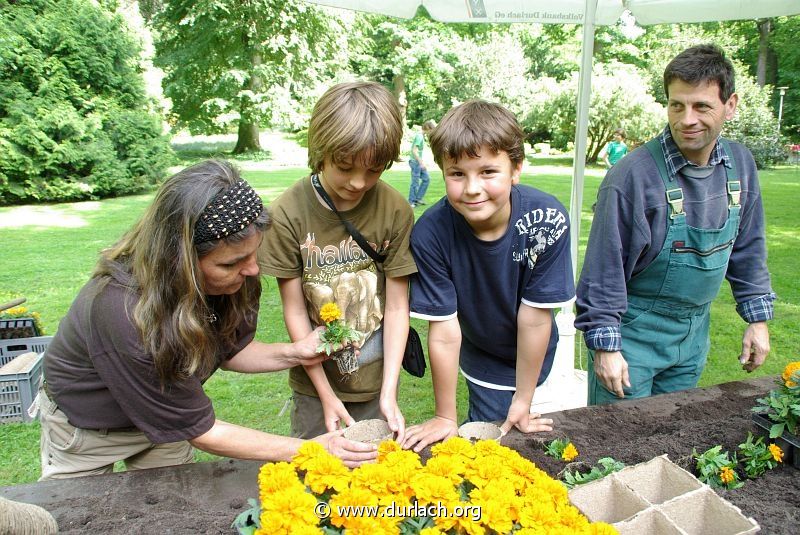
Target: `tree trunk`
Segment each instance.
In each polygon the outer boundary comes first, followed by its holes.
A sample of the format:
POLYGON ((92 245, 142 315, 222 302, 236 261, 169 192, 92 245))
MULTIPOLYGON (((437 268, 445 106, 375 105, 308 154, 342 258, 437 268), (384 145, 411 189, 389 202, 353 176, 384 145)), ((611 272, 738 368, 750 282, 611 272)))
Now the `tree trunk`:
POLYGON ((407 97, 405 87, 404 75, 398 74, 393 77, 393 92, 399 103, 403 125, 406 125, 407 109, 407 97))
POLYGON ((238 136, 236 145, 233 150, 233 154, 240 154, 248 152, 257 152, 262 150, 259 137, 259 128, 257 124, 247 123, 241 120, 240 119, 238 130, 238 136))
POLYGON ((768 83, 767 74, 767 68, 769 60, 769 56, 771 51, 769 45, 769 36, 773 28, 771 19, 760 19, 757 23, 759 38, 757 69, 757 84, 761 87, 768 83))
MULTIPOLYGON (((263 150, 260 145, 259 132, 259 126, 257 120, 254 120, 253 105, 252 101, 248 99, 243 99, 241 104, 237 143, 233 150, 233 154, 241 154, 247 152, 258 152, 263 150)), ((262 55, 258 52, 251 53, 251 62, 253 67, 246 88, 256 95, 263 91, 263 82, 260 76, 256 72, 256 68, 262 64, 262 55)))

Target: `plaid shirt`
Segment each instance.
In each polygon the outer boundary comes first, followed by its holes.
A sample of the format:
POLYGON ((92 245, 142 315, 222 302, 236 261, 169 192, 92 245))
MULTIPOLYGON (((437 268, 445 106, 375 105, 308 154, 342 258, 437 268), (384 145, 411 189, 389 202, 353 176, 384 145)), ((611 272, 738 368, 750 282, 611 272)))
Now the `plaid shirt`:
MULTIPOLYGON (((687 165, 694 165, 686 159, 676 144, 668 125, 658 137, 665 159, 668 173, 670 180, 674 180, 680 170, 687 165)), ((733 168, 729 158, 717 140, 709 158, 708 166, 713 166, 717 165, 721 162, 728 168, 733 168)))
MULTIPOLYGON (((750 323, 771 320, 774 316, 774 302, 777 294, 769 293, 737 304, 736 310, 745 322, 750 323)), ((620 351, 622 343, 621 331, 619 326, 603 326, 584 332, 584 339, 588 349, 607 351, 620 351)), ((687 165, 694 165, 686 159, 677 146, 668 125, 658 137, 665 159, 670 180, 674 180, 680 170, 687 165)), ((722 148, 721 144, 716 142, 709 159, 708 165, 713 166, 722 163, 728 168, 732 167, 729 157, 722 148)))

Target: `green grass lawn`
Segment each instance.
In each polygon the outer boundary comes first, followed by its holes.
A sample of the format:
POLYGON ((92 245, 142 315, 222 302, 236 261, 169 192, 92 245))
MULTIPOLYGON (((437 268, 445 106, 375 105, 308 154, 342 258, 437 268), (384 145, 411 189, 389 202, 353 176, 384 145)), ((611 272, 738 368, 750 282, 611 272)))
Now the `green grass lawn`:
MULTIPOLYGON (((22 295, 28 299, 26 306, 41 313, 45 329, 52 334, 80 288, 86 281, 101 249, 113 243, 139 216, 152 198, 152 193, 96 202, 74 203, 0 208, 0 303, 22 295)), ((800 247, 799 217, 793 202, 800 197, 800 168, 785 167, 761 173, 761 181, 766 210, 770 268, 774 288, 779 297, 776 307, 776 319, 770 324, 772 351, 769 360, 755 375, 777 374, 788 361, 800 359, 800 288, 792 273, 800 247)), ((218 418, 284 435, 289 429, 288 399, 290 395, 285 372, 250 376, 219 371, 207 382, 207 391, 213 400, 218 418)), ((737 363, 744 324, 735 312, 727 282, 712 307, 712 349, 700 385, 709 385, 747 378, 737 363)), ((0 425, 0 486, 35 481, 39 475, 38 442, 39 428, 35 423, 0 425)), ((535 166, 523 175, 522 181, 554 194, 568 205, 572 170, 568 160, 542 159, 534 162, 535 166)), ((432 416, 433 400, 430 372, 421 380, 402 373, 400 397, 406 419, 413 424, 432 416)), ((257 338, 264 341, 287 341, 275 279, 265 281, 257 338)), ((271 200, 306 172, 302 168, 277 171, 247 171, 245 177, 266 200, 271 200)), ((585 248, 591 222, 591 207, 603 173, 599 168, 587 169, 580 249, 585 248)), ((409 184, 409 172, 406 163, 399 163, 384 174, 384 179, 406 195, 409 184)), ((430 204, 444 194, 441 173, 434 172, 427 197, 430 204)), ((462 416, 466 409, 464 388, 461 384, 459 404, 462 416)), ((425 322, 414 321, 424 339, 427 330, 425 322)), ((210 460, 212 456, 199 452, 197 460, 210 460)), ((419 216, 426 207, 418 207, 415 211, 419 216)))

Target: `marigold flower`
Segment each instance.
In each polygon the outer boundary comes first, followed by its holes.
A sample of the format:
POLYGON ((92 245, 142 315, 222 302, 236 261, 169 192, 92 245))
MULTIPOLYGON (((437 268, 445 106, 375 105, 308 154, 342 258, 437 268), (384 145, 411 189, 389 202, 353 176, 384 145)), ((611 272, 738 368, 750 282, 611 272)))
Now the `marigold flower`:
POLYGON ((330 323, 341 318, 341 312, 337 304, 333 302, 329 302, 322 306, 320 310, 320 318, 326 323, 330 323))
POLYGON ((798 386, 796 382, 792 380, 792 376, 797 372, 800 372, 800 361, 788 363, 784 370, 782 374, 782 378, 784 382, 787 387, 791 387, 798 386))
POLYGON ((562 454, 562 460, 569 462, 576 458, 579 454, 578 450, 576 449, 574 445, 570 442, 565 448, 562 454))
POLYGON ((735 477, 735 472, 729 467, 725 466, 720 469, 720 479, 723 484, 727 485, 734 481, 735 477))
POLYGON ((784 453, 780 447, 777 444, 771 443, 768 448, 771 454, 773 459, 777 462, 783 462, 784 453))

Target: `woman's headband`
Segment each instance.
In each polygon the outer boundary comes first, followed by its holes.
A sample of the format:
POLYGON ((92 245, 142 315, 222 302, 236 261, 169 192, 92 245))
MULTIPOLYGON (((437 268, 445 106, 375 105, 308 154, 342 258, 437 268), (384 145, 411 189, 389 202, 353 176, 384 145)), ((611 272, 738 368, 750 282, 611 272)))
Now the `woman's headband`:
POLYGON ((216 195, 203 210, 195 226, 194 241, 195 245, 214 240, 221 239, 245 229, 260 215, 264 208, 261 199, 248 183, 242 179, 216 195))

